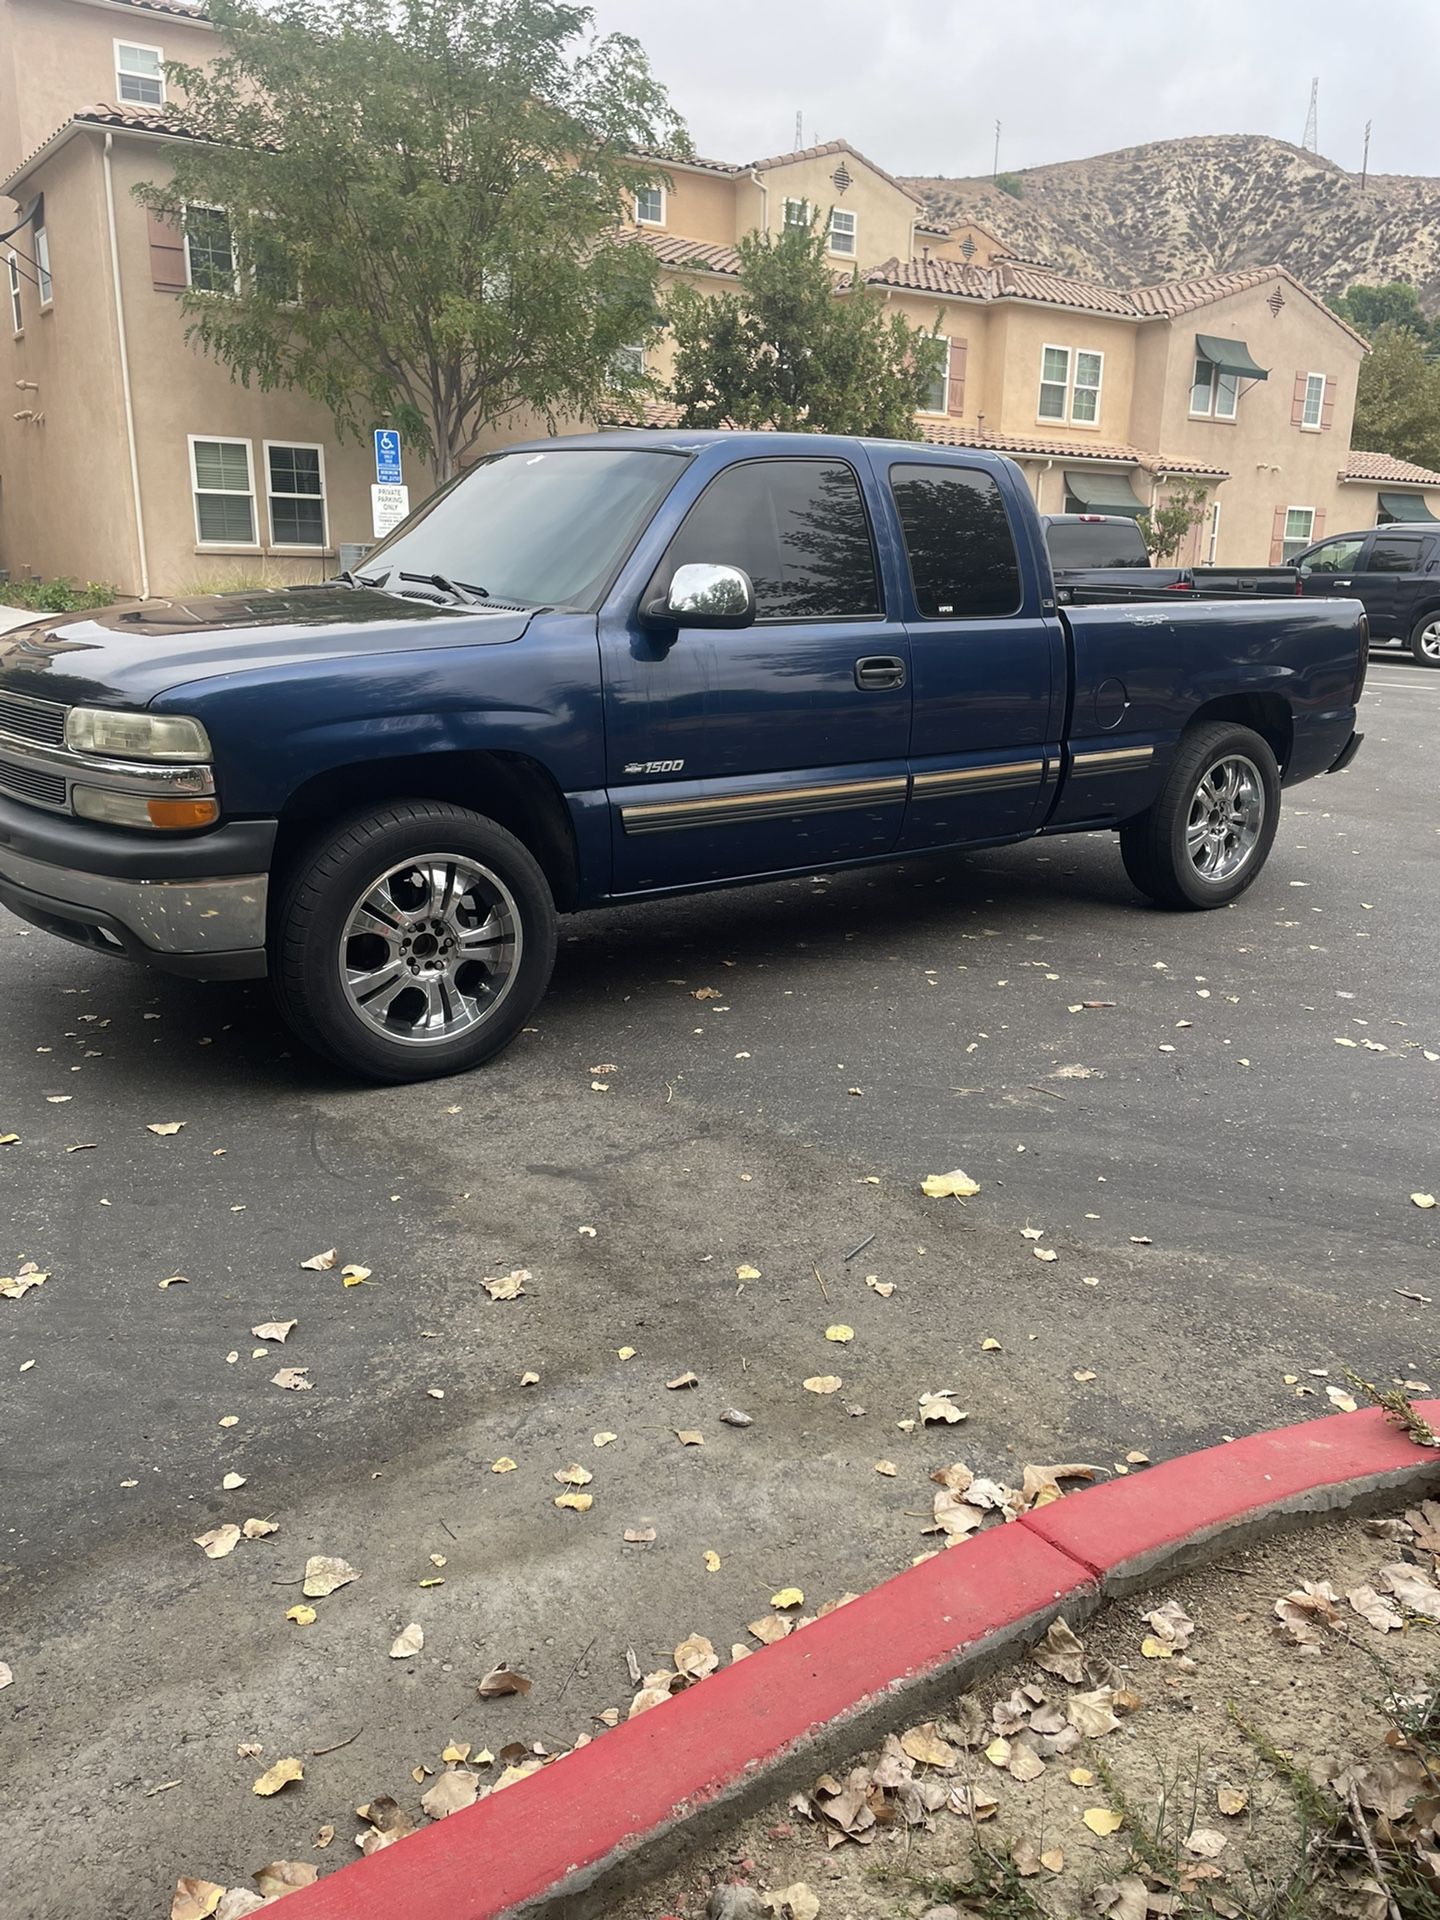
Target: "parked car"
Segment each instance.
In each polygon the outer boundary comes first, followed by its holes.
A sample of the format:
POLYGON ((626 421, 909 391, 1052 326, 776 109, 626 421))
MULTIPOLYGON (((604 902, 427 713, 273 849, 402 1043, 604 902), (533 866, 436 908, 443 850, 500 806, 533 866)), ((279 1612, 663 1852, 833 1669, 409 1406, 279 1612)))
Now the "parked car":
POLYGON ((1298 574, 1293 566, 1253 568, 1189 567, 1155 568, 1138 525, 1130 516, 1073 515, 1041 515, 1059 605, 1111 604, 1124 599, 1152 599, 1159 593, 1196 593, 1212 598, 1253 597, 1300 593, 1298 574))
POLYGON ((1427 528, 1412 524, 1390 525, 1328 537, 1297 557, 1295 564, 1305 596, 1341 595, 1359 600, 1367 612, 1373 640, 1381 645, 1407 646, 1419 666, 1440 669, 1440 522, 1427 528))
POLYGON ((499 452, 435 496, 365 559, 365 571, 316 587, 176 600, 47 621, 0 643, 0 901, 32 924, 96 950, 207 978, 271 977, 284 1015, 301 1038, 347 1068, 386 1082, 469 1069, 499 1051, 530 1017, 549 980, 560 912, 792 873, 1099 828, 1117 830, 1126 871, 1141 891, 1168 908, 1223 907, 1257 878, 1276 836, 1282 788, 1349 762, 1366 662, 1361 608, 1342 600, 1056 609, 1042 529, 1019 468, 995 454, 838 437, 679 431, 542 440, 499 452))

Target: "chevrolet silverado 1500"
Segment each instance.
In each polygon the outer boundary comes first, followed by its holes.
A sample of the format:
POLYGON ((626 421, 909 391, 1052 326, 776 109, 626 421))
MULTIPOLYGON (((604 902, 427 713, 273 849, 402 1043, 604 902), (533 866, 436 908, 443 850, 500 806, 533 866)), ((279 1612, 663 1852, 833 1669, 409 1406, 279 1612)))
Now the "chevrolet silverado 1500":
POLYGON ((582 435, 507 448, 434 496, 352 573, 322 586, 161 601, 38 623, 0 641, 0 901, 30 923, 91 948, 208 979, 270 975, 283 1013, 301 1038, 353 1071, 394 1082, 460 1071, 493 1056, 529 1018, 551 975, 558 912, 784 874, 1095 829, 1117 830, 1126 871, 1141 891, 1168 908, 1221 907, 1257 878, 1276 834, 1282 788, 1348 762, 1366 661, 1361 608, 1338 598, 1058 607, 1041 525, 1018 468, 987 453, 825 436, 679 432, 582 435))

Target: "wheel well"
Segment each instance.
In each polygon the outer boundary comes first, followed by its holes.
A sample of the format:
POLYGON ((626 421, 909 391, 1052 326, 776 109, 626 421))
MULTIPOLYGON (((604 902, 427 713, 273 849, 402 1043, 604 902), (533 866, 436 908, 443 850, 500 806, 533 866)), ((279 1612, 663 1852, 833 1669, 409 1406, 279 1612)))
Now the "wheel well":
POLYGON ((282 808, 276 854, 277 870, 288 863, 324 823, 358 810, 403 798, 445 800, 480 812, 519 838, 540 864, 559 910, 572 909, 578 893, 578 860, 571 820, 562 796, 549 774, 536 762, 516 754, 462 751, 371 760, 327 771, 300 785, 282 808))
POLYGON ((1268 693, 1248 693, 1222 697, 1200 707, 1189 719, 1188 726, 1217 721, 1228 721, 1248 727, 1261 736, 1270 746, 1282 771, 1288 763, 1293 745, 1293 717, 1290 707, 1281 695, 1268 693))

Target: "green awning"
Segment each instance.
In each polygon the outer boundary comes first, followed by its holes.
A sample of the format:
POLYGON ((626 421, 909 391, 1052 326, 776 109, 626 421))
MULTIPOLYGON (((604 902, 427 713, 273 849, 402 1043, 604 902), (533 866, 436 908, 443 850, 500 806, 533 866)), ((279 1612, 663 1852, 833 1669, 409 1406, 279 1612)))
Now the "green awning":
POLYGON ((1197 333, 1196 340, 1197 350, 1200 356, 1214 365, 1220 372, 1247 379, 1262 381, 1268 379, 1268 371, 1256 364, 1245 342, 1197 333))
POLYGON ((1423 498, 1416 494, 1388 492, 1381 491, 1378 497, 1380 511, 1396 521, 1414 521, 1435 522, 1435 517, 1428 509, 1423 498))
POLYGON ((1136 498, 1124 476, 1112 473, 1078 472, 1065 471, 1064 478, 1066 489, 1080 504, 1080 511, 1111 515, 1123 515, 1134 518, 1149 510, 1145 503, 1136 498))

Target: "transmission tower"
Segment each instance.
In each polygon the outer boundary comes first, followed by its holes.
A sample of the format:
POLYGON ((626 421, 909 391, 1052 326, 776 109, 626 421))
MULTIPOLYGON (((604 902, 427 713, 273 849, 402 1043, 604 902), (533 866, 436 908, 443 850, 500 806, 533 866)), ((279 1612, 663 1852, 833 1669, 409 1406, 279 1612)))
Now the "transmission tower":
POLYGON ((1303 149, 1318 153, 1318 76, 1312 78, 1309 105, 1302 144, 1303 149))

